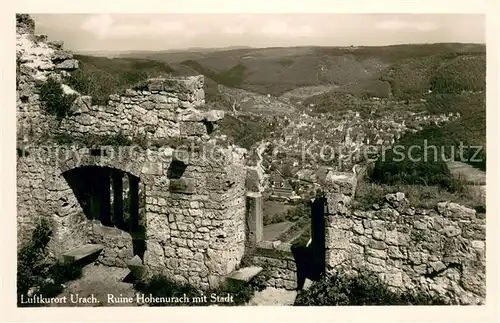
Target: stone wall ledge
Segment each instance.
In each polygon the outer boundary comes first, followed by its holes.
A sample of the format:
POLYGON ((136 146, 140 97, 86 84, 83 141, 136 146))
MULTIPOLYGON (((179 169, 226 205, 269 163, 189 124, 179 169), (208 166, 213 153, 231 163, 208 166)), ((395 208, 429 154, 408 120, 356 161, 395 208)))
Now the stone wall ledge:
POLYGON ((294 260, 293 255, 291 249, 291 243, 282 243, 278 241, 261 241, 257 243, 256 256, 262 256, 271 258, 282 259, 289 259, 294 260))
POLYGON ((115 236, 113 237, 122 236, 131 237, 131 234, 118 228, 114 227, 110 227, 103 225, 98 221, 94 220, 92 224, 92 227, 93 233, 98 234, 102 236, 115 236))
POLYGON ((184 93, 193 93, 198 90, 203 88, 204 83, 204 79, 203 75, 196 75, 198 76, 180 77, 151 78, 144 82, 140 83, 133 88, 133 90, 138 90, 159 91, 171 92, 184 93))

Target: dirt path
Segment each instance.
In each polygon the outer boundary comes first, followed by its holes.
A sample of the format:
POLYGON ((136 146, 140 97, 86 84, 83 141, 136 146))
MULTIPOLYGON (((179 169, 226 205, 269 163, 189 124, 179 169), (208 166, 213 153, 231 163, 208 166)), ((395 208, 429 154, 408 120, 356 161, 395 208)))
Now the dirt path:
MULTIPOLYGON (((130 271, 127 269, 101 266, 91 264, 83 268, 83 275, 80 279, 67 283, 64 292, 57 296, 59 298, 66 296, 67 302, 64 304, 51 304, 47 306, 55 307, 89 307, 112 306, 141 306, 135 302, 136 292, 131 284, 122 281, 130 271), (131 297, 135 300, 130 303, 117 301, 116 303, 108 302, 108 295, 123 299, 131 297), (80 301, 93 295, 97 299, 98 303, 89 303, 80 301), (71 302, 79 298, 80 302, 71 302)), ((294 303, 297 292, 268 287, 262 291, 256 292, 254 296, 247 305, 254 306, 290 306, 294 303)))
POLYGON ((135 297, 136 293, 131 283, 122 282, 130 270, 123 268, 107 267, 93 264, 86 266, 83 270, 83 275, 80 279, 67 283, 65 291, 57 297, 67 296, 68 303, 59 305, 54 304, 51 306, 61 306, 84 307, 90 306, 94 307, 99 306, 137 306, 134 300, 133 304, 122 303, 108 303, 108 295, 112 295, 116 297, 135 297), (81 301, 77 303, 72 303, 70 299, 85 298, 92 295, 100 302, 98 303, 84 303, 81 301))
POLYGON ((268 287, 261 291, 255 293, 254 297, 250 301, 247 305, 254 306, 290 306, 294 303, 297 293, 296 291, 289 291, 284 289, 280 289, 268 287))

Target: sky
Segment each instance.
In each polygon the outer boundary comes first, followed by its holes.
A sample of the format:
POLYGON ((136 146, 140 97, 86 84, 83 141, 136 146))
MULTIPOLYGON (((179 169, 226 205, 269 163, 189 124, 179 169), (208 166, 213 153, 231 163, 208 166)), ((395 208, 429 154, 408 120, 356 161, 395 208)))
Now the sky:
POLYGON ((33 14, 36 24, 36 32, 49 35, 49 39, 65 41, 65 49, 76 51, 164 50, 197 47, 212 48, 234 46, 269 47, 300 46, 370 46, 396 44, 449 42, 485 43, 485 16, 478 14, 348 14, 344 13, 306 14, 211 14, 179 14, 33 14))

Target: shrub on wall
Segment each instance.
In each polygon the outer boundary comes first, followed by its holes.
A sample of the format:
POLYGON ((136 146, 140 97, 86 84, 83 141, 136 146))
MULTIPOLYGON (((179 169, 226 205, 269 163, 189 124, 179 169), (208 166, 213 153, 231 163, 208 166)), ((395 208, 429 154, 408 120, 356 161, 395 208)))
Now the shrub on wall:
POLYGON ((386 161, 378 160, 375 164, 373 169, 370 174, 371 179, 377 183, 391 185, 403 184, 416 185, 436 185, 447 188, 451 186, 452 179, 447 168, 445 163, 439 162, 413 162, 408 160, 404 161, 386 161))
POLYGON ((376 276, 366 273, 362 273, 355 277, 349 277, 345 275, 332 276, 328 276, 315 283, 307 290, 301 290, 297 295, 294 306, 327 306, 366 305, 447 305, 447 302, 439 298, 433 297, 424 294, 408 293, 397 293, 389 290, 383 282, 376 276))
POLYGON ((59 121, 63 119, 68 115, 71 106, 77 96, 76 94, 65 94, 61 83, 56 80, 55 78, 49 77, 46 82, 39 84, 39 95, 42 106, 47 114, 55 116, 59 121))

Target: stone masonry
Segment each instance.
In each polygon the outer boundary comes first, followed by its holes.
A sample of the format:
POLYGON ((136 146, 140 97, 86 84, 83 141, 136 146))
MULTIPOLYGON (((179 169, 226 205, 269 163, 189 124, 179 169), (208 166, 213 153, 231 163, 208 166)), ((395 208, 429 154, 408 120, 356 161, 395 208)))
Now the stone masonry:
MULTIPOLYGON (((91 97, 80 95, 64 84, 64 92, 78 94, 69 114, 58 127, 53 127, 54 118, 44 114, 41 108, 35 84, 53 77, 62 81, 68 70, 78 69, 78 63, 69 52, 62 50, 62 42, 48 42, 46 36, 34 34, 34 21, 27 15, 17 15, 18 101, 18 148, 17 171, 18 203, 18 236, 19 246, 27 238, 39 217, 47 217, 52 223, 54 232, 49 251, 54 258, 71 249, 89 243, 101 243, 104 247, 97 261, 106 265, 124 267, 134 255, 134 242, 137 233, 124 231, 116 227, 103 225, 99 220, 89 218, 76 195, 76 188, 64 178, 73 171, 90 166, 105 170, 112 174, 136 179, 134 189, 138 192, 140 224, 146 229, 142 239, 146 249, 141 259, 151 272, 164 274, 180 282, 187 282, 203 288, 216 285, 239 265, 245 250, 245 222, 246 212, 245 191, 246 173, 245 160, 246 150, 227 144, 216 132, 217 122, 223 118, 223 111, 199 109, 204 106, 203 76, 151 79, 121 94, 111 95, 107 106, 91 105, 91 97), (144 138, 150 145, 91 147, 76 145, 67 146, 50 142, 35 142, 43 134, 63 134, 75 138, 91 134, 106 136, 122 134, 132 140, 138 137, 144 138)), ((113 197, 122 195, 108 192, 108 208, 113 206, 113 197)), ((121 189, 125 182, 116 186, 113 178, 111 190, 121 189)), ((79 181, 79 185, 95 175, 90 174, 79 181)), ((133 187, 129 180, 126 193, 132 191, 133 187)))
MULTIPOLYGON (((79 67, 78 61, 74 59, 72 53, 63 49, 63 43, 59 41, 48 41, 47 36, 35 34, 35 23, 29 15, 19 13, 16 17, 16 65, 17 135, 17 140, 22 141, 32 140, 40 136, 45 133, 47 129, 56 127, 53 116, 48 116, 42 113, 38 95, 36 91, 36 83, 46 81, 49 76, 59 80, 65 76, 69 75, 69 71, 73 71, 79 67)), ((73 91, 68 87, 63 87, 66 93, 70 93, 73 91)))
POLYGON ((291 249, 291 245, 288 243, 279 243, 267 241, 263 241, 257 244, 258 247, 252 260, 254 264, 264 268, 262 275, 265 279, 265 286, 277 288, 281 288, 289 290, 293 290, 297 288, 297 268, 291 249))
POLYGON ((476 217, 476 211, 454 203, 444 202, 438 203, 434 209, 416 209, 409 204, 404 193, 388 194, 384 205, 369 211, 352 210, 350 206, 356 187, 356 175, 347 173, 337 173, 328 177, 326 188, 328 204, 328 213, 326 224, 327 272, 343 271, 353 274, 365 269, 379 276, 394 290, 422 291, 431 295, 438 295, 456 304, 484 304, 486 294, 485 261, 485 220, 476 217))
POLYGON ((61 130, 76 134, 85 135, 90 133, 98 135, 109 135, 121 133, 129 137, 137 137, 142 136, 150 140, 166 139, 176 137, 207 136, 212 130, 213 123, 223 118, 223 111, 202 111, 196 110, 204 105, 203 76, 200 75, 181 79, 177 78, 151 79, 135 89, 130 89, 121 95, 111 95, 108 106, 91 105, 91 97, 83 96, 77 99, 72 108, 72 113, 61 125, 61 130))

